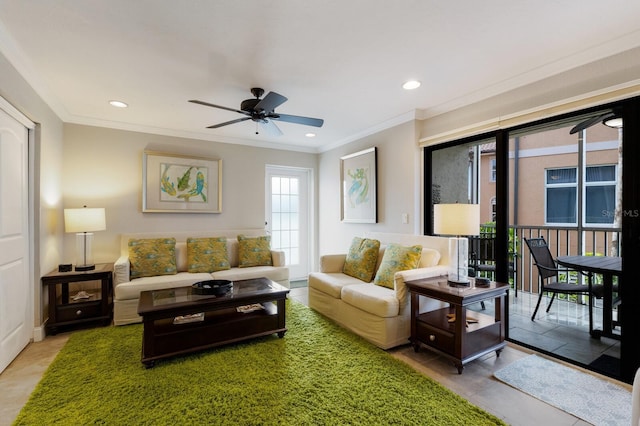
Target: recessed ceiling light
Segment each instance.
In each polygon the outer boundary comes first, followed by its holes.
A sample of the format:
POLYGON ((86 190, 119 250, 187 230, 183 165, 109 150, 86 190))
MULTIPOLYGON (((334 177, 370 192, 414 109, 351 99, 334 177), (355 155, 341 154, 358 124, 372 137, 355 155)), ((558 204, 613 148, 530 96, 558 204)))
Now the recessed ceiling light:
POLYGON ((420 87, 421 83, 419 81, 415 80, 409 80, 402 85, 403 89, 408 90, 412 90, 417 88, 420 87))
POLYGON ((316 134, 315 133, 309 132, 310 133, 306 133, 305 136, 309 138, 312 138, 316 136, 316 134))
POLYGON ((124 108, 128 107, 128 104, 124 102, 115 100, 111 100, 110 102, 109 100, 109 104, 115 107, 122 108, 124 108))

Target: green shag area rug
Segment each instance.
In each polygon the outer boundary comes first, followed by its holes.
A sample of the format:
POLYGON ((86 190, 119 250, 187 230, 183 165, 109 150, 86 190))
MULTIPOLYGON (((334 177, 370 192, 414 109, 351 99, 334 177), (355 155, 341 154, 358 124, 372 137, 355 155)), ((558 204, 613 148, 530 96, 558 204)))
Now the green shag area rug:
POLYGON ((154 368, 147 369, 140 363, 142 326, 136 325, 92 329, 74 333, 49 368, 15 421, 15 425, 201 425, 392 425, 491 425, 504 423, 352 333, 344 330, 303 305, 287 300, 287 334, 281 339, 275 335, 158 362, 154 368))

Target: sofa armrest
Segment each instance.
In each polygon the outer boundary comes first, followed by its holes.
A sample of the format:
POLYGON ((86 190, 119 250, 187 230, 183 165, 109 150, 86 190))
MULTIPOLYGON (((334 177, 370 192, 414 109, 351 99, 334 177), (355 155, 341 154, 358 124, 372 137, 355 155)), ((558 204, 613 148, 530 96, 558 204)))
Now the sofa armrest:
POLYGON ((448 267, 445 265, 439 265, 437 266, 400 271, 396 272, 394 276, 394 289, 397 297, 400 302, 400 307, 405 306, 407 298, 407 288, 404 282, 408 281, 439 276, 446 275, 448 271, 448 267))
POLYGON ((114 287, 119 284, 130 281, 130 263, 128 255, 124 255, 118 258, 114 264, 114 287))
POLYGON ((273 266, 280 267, 284 266, 286 265, 285 252, 283 251, 275 250, 271 250, 272 262, 273 266))
POLYGON ((320 272, 327 273, 335 273, 342 272, 346 258, 347 254, 329 254, 327 255, 322 255, 320 259, 320 272))

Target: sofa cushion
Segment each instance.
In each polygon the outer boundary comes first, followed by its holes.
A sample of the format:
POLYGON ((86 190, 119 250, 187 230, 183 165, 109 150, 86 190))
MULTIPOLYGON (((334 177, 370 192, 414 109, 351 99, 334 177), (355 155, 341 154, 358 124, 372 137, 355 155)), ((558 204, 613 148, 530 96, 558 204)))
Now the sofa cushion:
POLYGON ((177 273, 176 263, 175 248, 176 242, 175 238, 156 238, 152 239, 130 239, 128 243, 129 249, 129 257, 131 265, 130 275, 132 279, 142 277, 162 275, 171 275, 177 273))
POLYGON ((266 266, 271 266, 272 262, 270 244, 270 236, 248 237, 242 235, 238 235, 238 245, 239 267, 266 266))
POLYGON ((152 276, 135 279, 129 282, 118 284, 114 289, 114 295, 115 299, 119 300, 138 299, 141 292, 149 290, 157 290, 178 287, 187 287, 197 282, 211 280, 211 274, 207 273, 193 273, 181 272, 174 275, 152 276))
POLYGON ((230 269, 227 251, 227 244, 226 237, 213 237, 209 238, 187 238, 187 247, 188 267, 187 271, 192 273, 199 272, 211 272, 230 269))
POLYGON ((227 270, 222 270, 214 272, 210 275, 215 279, 226 279, 234 281, 265 277, 271 280, 279 282, 286 282, 289 278, 289 269, 285 266, 254 266, 256 267, 238 268, 234 268, 227 270))
POLYGON ((439 251, 435 249, 423 247, 418 266, 418 268, 423 268, 432 267, 438 265, 439 261, 440 261, 441 255, 439 251))
POLYGON ((364 238, 354 237, 348 253, 346 257, 342 272, 348 275, 359 279, 367 283, 372 280, 376 269, 376 265, 378 258, 378 254, 380 247, 380 242, 377 240, 364 238))
POLYGON ((344 287, 359 284, 363 284, 361 280, 347 275, 340 272, 329 273, 313 272, 308 275, 308 287, 313 288, 321 292, 329 295, 337 299, 341 298, 341 292, 344 287))
POLYGON ((361 283, 363 284, 352 285, 343 287, 341 293, 341 298, 343 302, 367 312, 380 317, 387 318, 394 317, 399 314, 400 304, 396 296, 394 291, 385 287, 374 285, 370 283, 361 283))
POLYGON ((407 247, 392 243, 387 246, 384 253, 383 259, 374 279, 374 284, 392 289, 394 288, 394 274, 399 271, 417 268, 420 260, 422 250, 422 246, 418 245, 407 247))

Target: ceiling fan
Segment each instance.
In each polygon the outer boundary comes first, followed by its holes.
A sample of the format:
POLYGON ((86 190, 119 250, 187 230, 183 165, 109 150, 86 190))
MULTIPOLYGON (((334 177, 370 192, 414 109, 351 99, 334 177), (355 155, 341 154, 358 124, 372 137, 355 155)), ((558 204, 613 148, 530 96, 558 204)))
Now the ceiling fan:
POLYGON ((600 122, 610 127, 622 127, 621 111, 615 108, 614 109, 599 114, 595 116, 589 118, 579 123, 570 130, 570 134, 573 134, 592 126, 597 123, 600 122))
POLYGON ((270 92, 262 99, 259 98, 264 94, 263 88, 251 88, 251 92, 255 97, 255 99, 247 99, 241 102, 240 109, 231 108, 197 100, 189 100, 189 102, 235 112, 245 115, 244 117, 229 121, 209 126, 206 128, 217 128, 247 120, 251 120, 263 126, 267 133, 274 135, 282 135, 282 133, 273 120, 318 127, 323 125, 324 120, 320 119, 293 115, 276 113, 274 109, 287 101, 287 98, 275 92, 270 92))

